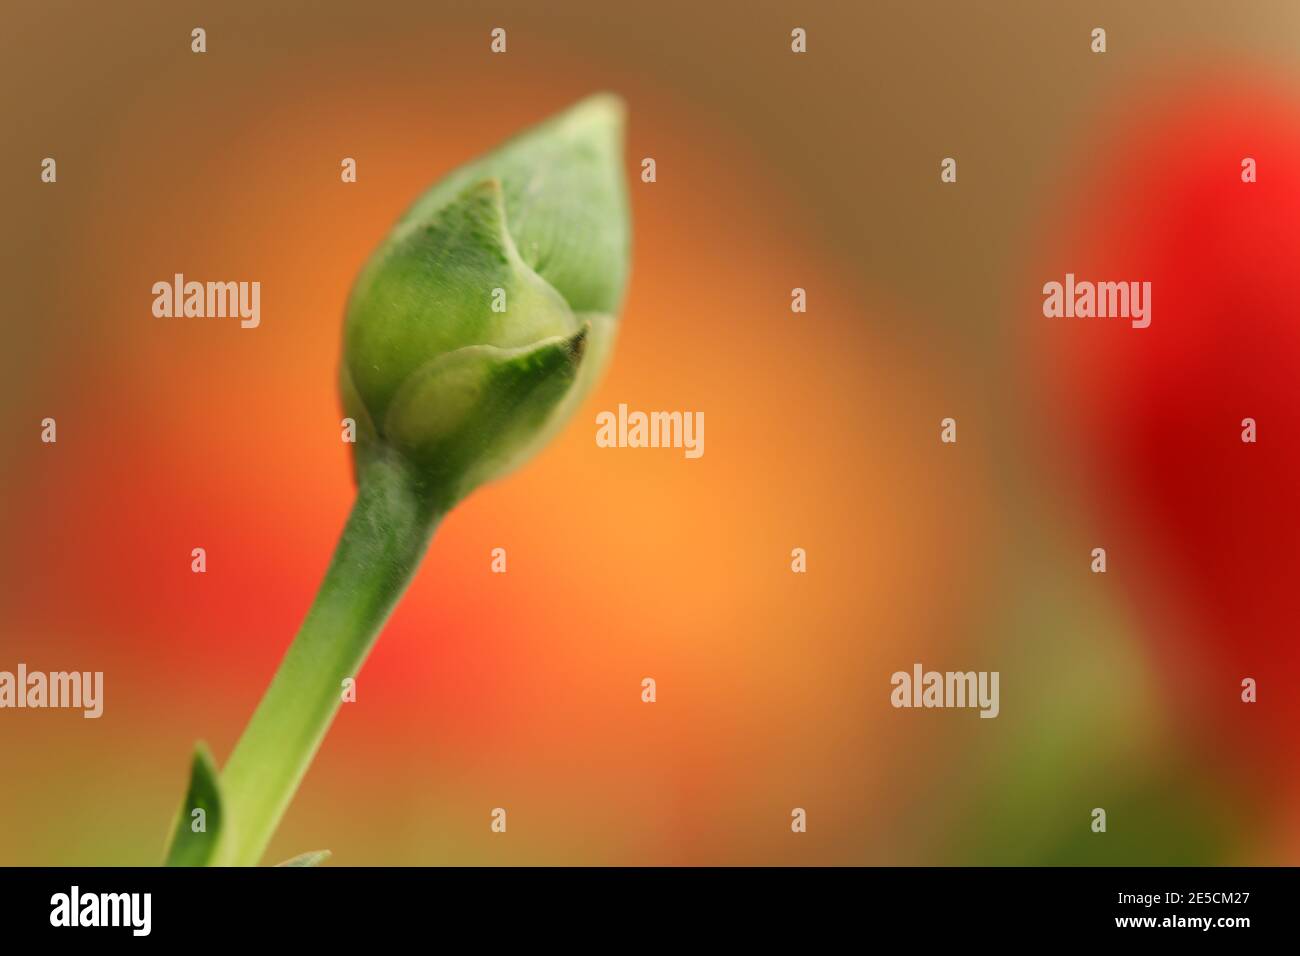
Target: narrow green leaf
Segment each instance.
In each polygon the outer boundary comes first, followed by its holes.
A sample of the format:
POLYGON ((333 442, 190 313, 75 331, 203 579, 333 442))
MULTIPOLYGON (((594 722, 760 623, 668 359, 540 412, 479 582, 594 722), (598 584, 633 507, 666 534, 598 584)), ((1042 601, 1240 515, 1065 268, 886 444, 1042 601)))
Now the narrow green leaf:
POLYGON ((165 859, 166 866, 206 866, 214 862, 222 824, 222 802, 216 765, 206 745, 201 742, 196 745, 187 795, 178 812, 165 859))
POLYGON ((330 850, 309 851, 277 864, 277 867, 316 867, 328 860, 332 855, 330 850))

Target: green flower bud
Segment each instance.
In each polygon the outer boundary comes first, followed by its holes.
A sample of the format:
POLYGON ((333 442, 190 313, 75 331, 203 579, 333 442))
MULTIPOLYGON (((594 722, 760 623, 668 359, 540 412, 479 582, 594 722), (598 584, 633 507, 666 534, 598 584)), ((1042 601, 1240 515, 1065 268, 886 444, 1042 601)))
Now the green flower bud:
MULTIPOLYGON (((523 462, 558 429, 597 379, 610 353, 628 270, 629 224, 621 155, 623 107, 614 96, 594 96, 448 176, 417 201, 363 268, 348 300, 340 381, 344 408, 356 423, 357 498, 311 609, 222 772, 200 747, 166 859, 177 865, 252 865, 260 860, 341 703, 340 686, 359 672, 384 623, 410 581, 442 516, 473 488, 523 462), (204 809, 211 828, 196 833, 189 823, 194 809, 204 809)), ((295 858, 286 865, 313 866, 324 857, 318 852, 295 858)))
POLYGON ((628 271, 629 220, 622 166, 623 106, 616 97, 601 94, 588 99, 447 176, 415 203, 364 267, 350 296, 345 325, 341 388, 345 412, 357 421, 356 467, 392 448, 413 463, 437 503, 446 509, 482 483, 506 473, 537 451, 559 428, 595 382, 609 357, 628 271))

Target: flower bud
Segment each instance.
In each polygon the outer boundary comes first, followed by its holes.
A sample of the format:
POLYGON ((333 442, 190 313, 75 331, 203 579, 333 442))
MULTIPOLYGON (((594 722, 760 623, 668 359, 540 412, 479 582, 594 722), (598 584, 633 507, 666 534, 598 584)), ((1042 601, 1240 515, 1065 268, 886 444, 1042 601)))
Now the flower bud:
POLYGON ((359 472, 375 454, 392 448, 414 464, 426 487, 442 506, 449 507, 479 484, 505 474, 535 452, 561 426, 598 377, 610 353, 628 270, 629 226, 622 162, 623 106, 617 98, 603 94, 588 99, 444 178, 415 203, 364 267, 350 296, 345 323, 341 387, 345 412, 357 421, 356 464, 359 472))

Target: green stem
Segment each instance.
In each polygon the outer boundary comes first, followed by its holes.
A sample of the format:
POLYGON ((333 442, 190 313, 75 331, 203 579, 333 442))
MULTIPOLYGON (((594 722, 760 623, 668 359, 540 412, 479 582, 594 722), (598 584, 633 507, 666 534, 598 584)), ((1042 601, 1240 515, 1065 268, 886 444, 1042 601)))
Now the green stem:
POLYGON ((359 466, 357 498, 317 597, 221 775, 227 832, 223 833, 216 863, 227 865, 257 865, 340 705, 344 678, 355 678, 375 640, 419 564, 443 511, 404 458, 385 449, 373 453, 359 466))

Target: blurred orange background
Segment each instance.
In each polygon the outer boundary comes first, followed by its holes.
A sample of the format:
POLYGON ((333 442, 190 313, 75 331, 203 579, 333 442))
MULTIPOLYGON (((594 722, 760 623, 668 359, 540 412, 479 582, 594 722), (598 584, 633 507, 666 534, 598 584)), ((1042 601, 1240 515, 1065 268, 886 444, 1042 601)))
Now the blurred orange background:
MULTIPOLYGON (((106 713, 0 712, 0 864, 150 864, 158 861, 197 738, 224 761, 311 602, 353 498, 335 385, 344 299, 361 264, 409 202, 448 170, 594 90, 611 89, 628 100, 634 262, 620 338, 605 380, 557 441, 522 471, 472 496, 448 517, 311 768, 266 861, 327 847, 340 864, 499 864, 1293 862, 1295 813, 1227 747, 1198 760, 1202 728, 1180 722, 1152 636, 1220 626, 1171 588, 1153 626, 1132 577, 1088 575, 1088 552, 1108 518, 1082 510, 1086 495, 1042 462, 1087 451, 1067 434, 1037 431, 1038 289, 1045 216, 1071 187, 1048 173, 1085 163, 1077 140, 1168 63, 1161 81, 1177 90, 1207 60, 1266 76, 1265 89, 1295 104, 1297 54, 1282 38, 1299 17, 1288 3, 1133 10, 1125 3, 1050 17, 1035 4, 814 5, 805 15, 776 4, 499 6, 489 13, 470 4, 154 3, 122 11, 71 4, 22 5, 7 14, 5 104, 14 121, 2 167, 8 295, 0 425, 5 452, 0 520, 0 668, 104 670, 106 713), (912 665, 1002 671, 1002 716, 892 710, 888 675, 912 665), (597 449, 594 414, 618 406, 704 411, 707 452, 597 449), (262 282, 262 323, 152 317, 150 286, 174 275, 262 282), (1086 49, 1093 18, 1110 26, 1112 52, 1100 63, 1086 49), (1088 813, 1107 806, 1113 832, 1090 840, 1088 813), (959 184, 939 184, 939 159, 959 156, 959 184), (958 417, 959 445, 939 445, 938 422, 958 417), (809 54, 790 54, 790 27, 809 29, 809 54), (507 27, 508 54, 489 54, 488 31, 507 27), (58 184, 39 183, 43 156, 58 158, 58 184), (57 418, 58 444, 41 445, 39 421, 57 418), (489 813, 507 807, 509 834, 491 834, 489 813), (508 574, 489 573, 492 548, 508 550, 508 574), (808 833, 790 833, 791 808, 808 809, 808 833), (790 313, 793 287, 808 289, 809 313, 790 313), (192 27, 206 27, 208 53, 189 52, 192 27), (641 157, 656 158, 658 182, 639 182, 641 157), (793 547, 808 550, 808 574, 790 573, 793 547), (342 157, 357 159, 358 183, 340 183, 342 157), (190 573, 191 548, 207 549, 207 574, 190 573), (658 702, 640 702, 645 676, 658 681, 658 702)), ((1257 720, 1278 740, 1290 715, 1261 698, 1257 720)), ((1115 534, 1147 541, 1136 519, 1115 534)))

